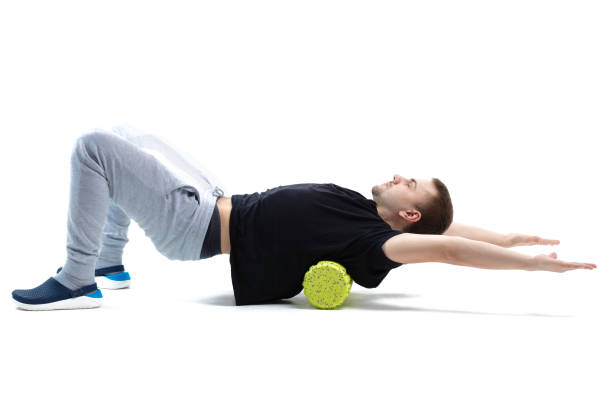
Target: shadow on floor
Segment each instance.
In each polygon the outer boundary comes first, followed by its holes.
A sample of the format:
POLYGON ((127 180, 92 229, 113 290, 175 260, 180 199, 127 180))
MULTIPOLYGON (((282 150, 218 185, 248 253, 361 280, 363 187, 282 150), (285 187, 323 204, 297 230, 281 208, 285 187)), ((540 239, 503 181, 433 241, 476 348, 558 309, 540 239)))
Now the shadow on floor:
MULTIPOLYGON (((427 312, 442 313, 450 313, 476 315, 507 316, 536 317, 570 318, 575 316, 569 315, 555 315, 540 313, 508 313, 484 312, 461 310, 439 309, 424 308, 408 306, 402 306, 379 302, 379 300, 416 298, 420 295, 397 293, 351 293, 341 306, 332 310, 354 309, 369 310, 392 311, 427 312)), ((270 307, 274 305, 279 305, 299 309, 307 309, 315 311, 321 310, 311 305, 302 293, 294 298, 280 300, 253 305, 243 306, 244 307, 270 307)), ((226 294, 217 296, 200 299, 200 303, 209 305, 222 306, 236 306, 233 294, 226 294)))

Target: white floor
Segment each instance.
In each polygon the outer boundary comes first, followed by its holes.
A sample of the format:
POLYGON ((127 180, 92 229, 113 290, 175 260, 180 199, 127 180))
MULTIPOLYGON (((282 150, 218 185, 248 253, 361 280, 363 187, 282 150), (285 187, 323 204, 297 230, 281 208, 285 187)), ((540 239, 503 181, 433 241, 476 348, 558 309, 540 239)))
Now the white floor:
MULTIPOLYGON (((610 394, 611 340, 608 313, 610 280, 600 265, 596 271, 574 271, 563 274, 472 269, 440 264, 407 265, 392 271, 379 288, 370 290, 355 285, 345 304, 339 310, 325 311, 311 307, 303 295, 276 304, 235 307, 227 255, 192 263, 166 260, 154 253, 148 259, 124 258, 134 280, 132 289, 104 292, 105 303, 101 309, 26 313, 10 306, 10 296, 4 296, 2 310, 5 326, 2 351, 3 390, 0 399, 23 402, 23 406, 239 406, 354 406, 475 407, 530 407, 559 406, 609 407, 612 401, 610 394)), ((45 277, 30 271, 10 280, 17 287, 38 284, 45 277)))

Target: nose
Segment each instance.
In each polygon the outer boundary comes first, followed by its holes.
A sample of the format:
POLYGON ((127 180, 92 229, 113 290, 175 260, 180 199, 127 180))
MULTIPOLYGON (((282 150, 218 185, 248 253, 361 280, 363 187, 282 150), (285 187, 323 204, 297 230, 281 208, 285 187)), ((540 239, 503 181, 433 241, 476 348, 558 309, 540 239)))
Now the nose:
POLYGON ((401 180, 401 176, 397 174, 394 174, 393 179, 393 183, 396 184, 401 180))

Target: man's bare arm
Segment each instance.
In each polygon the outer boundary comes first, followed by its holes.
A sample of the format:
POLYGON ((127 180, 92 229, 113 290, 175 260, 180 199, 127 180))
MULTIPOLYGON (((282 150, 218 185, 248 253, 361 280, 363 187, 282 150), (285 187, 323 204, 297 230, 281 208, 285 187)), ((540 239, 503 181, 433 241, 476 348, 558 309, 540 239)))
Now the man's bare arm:
POLYGON ((456 236, 479 241, 485 242, 506 248, 529 245, 557 245, 561 242, 558 240, 543 238, 539 236, 519 233, 510 233, 504 234, 469 225, 453 222, 449 228, 444 233, 444 235, 451 236, 456 236))
POLYGON ((593 269, 597 265, 589 263, 569 262, 556 259, 556 254, 531 256, 497 246, 489 243, 453 236, 403 233, 392 237, 383 244, 382 249, 386 256, 393 261, 403 264, 425 262, 439 262, 486 269, 502 269, 534 271, 538 270, 560 272, 575 269, 593 269))
POLYGON ((453 222, 443 235, 452 236, 456 236, 479 241, 485 242, 503 247, 509 247, 508 238, 506 234, 499 233, 474 226, 453 222))

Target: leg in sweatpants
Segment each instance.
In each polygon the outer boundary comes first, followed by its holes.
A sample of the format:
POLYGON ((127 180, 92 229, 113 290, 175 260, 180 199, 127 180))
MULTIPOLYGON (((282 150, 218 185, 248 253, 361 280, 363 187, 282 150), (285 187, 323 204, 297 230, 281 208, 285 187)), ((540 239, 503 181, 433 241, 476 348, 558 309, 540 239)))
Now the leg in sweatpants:
POLYGON ((106 221, 104 226, 100 252, 95 267, 96 269, 119 265, 123 264, 123 251, 125 246, 129 240, 127 234, 131 220, 124 210, 119 207, 111 200, 109 204, 106 221))
POLYGON ((129 219, 133 219, 151 240, 159 252, 169 259, 188 260, 197 260, 213 207, 202 210, 191 186, 187 186, 153 156, 110 132, 94 131, 77 138, 71 158, 70 199, 67 224, 67 258, 61 272, 54 278, 66 287, 73 289, 93 284, 98 255, 102 258, 101 262, 116 262, 126 242, 129 219))

